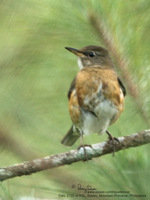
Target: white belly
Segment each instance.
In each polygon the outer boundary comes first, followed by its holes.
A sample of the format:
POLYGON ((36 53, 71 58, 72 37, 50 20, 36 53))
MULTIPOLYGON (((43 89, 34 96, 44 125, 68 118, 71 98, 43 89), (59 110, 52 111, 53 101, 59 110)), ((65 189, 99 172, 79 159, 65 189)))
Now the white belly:
POLYGON ((83 120, 82 125, 80 127, 84 135, 85 134, 98 133, 102 134, 102 133, 106 132, 107 129, 110 124, 110 122, 113 118, 114 117, 118 114, 118 111, 115 105, 110 101, 106 99, 105 99, 99 103, 95 108, 93 111, 96 115, 96 116, 90 112, 88 111, 82 110, 83 118, 82 118, 83 120))

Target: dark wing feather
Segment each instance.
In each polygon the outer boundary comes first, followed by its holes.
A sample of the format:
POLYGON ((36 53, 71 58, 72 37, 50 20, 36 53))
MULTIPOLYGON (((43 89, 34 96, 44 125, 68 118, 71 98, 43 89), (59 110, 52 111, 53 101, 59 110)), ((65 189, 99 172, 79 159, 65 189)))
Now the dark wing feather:
POLYGON ((68 146, 72 146, 80 136, 80 134, 78 130, 72 125, 68 132, 67 133, 61 141, 62 144, 68 146))
POLYGON ((72 82, 69 90, 67 95, 68 97, 69 100, 71 95, 71 94, 75 87, 76 77, 75 77, 72 82))
POLYGON ((125 97, 127 93, 126 90, 126 89, 121 80, 118 78, 118 82, 123 93, 125 97))

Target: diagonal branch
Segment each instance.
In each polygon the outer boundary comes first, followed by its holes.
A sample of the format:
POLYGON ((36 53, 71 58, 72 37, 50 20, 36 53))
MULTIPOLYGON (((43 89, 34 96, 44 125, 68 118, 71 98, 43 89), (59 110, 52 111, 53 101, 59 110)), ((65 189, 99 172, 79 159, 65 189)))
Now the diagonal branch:
MULTIPOLYGON (((65 165, 80 161, 86 161, 84 152, 83 148, 78 149, 80 150, 72 150, 68 152, 57 154, 50 156, 45 157, 17 164, 2 168, 0 168, 0 181, 3 181, 7 179, 19 176, 26 175, 27 175, 48 169, 54 168, 65 165)), ((121 142, 115 144, 115 150, 116 152, 122 150, 132 147, 135 147, 150 143, 150 128, 149 130, 145 130, 141 132, 136 133, 129 136, 120 137, 117 139, 121 142)), ((86 148, 86 152, 88 159, 89 160, 95 157, 99 157, 103 155, 113 153, 113 145, 109 142, 101 142, 103 143, 93 144, 91 149, 91 147, 84 147, 86 148)))

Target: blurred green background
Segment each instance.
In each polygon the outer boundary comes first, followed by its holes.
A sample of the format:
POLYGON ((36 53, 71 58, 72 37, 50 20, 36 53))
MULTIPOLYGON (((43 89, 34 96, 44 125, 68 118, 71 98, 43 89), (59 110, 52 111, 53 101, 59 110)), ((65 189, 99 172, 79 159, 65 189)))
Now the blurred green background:
MULTIPOLYGON (((71 82, 78 70, 77 64, 75 56, 64 49, 65 46, 77 48, 92 44, 105 46, 105 43, 94 28, 89 19, 91 13, 101 20, 106 27, 114 41, 114 45, 118 45, 119 50, 129 63, 127 70, 131 76, 132 80, 139 92, 137 98, 128 95, 126 99, 125 108, 124 112, 116 124, 110 127, 109 130, 114 136, 129 135, 138 131, 148 129, 148 122, 150 115, 150 86, 149 82, 150 74, 150 1, 144 0, 128 0, 124 1, 116 0, 113 1, 109 0, 45 0, 41 1, 31 0, 8 0, 0 2, 0 167, 11 165, 24 161, 40 157, 71 150, 78 148, 79 142, 70 148, 59 144, 62 138, 71 126, 71 122, 68 111, 68 107, 67 92, 71 82), (145 114, 148 119, 143 118, 140 108, 145 114), (138 99, 139 97, 142 107, 137 106, 138 99)), ((122 151, 115 154, 115 158, 109 155, 86 162, 79 162, 75 164, 34 174, 30 176, 25 176, 8 180, 0 184, 0 199, 4 200, 15 199, 21 199, 21 197, 29 197, 42 199, 65 199, 69 200, 73 197, 60 197, 59 194, 65 195, 77 192, 72 186, 74 184, 80 184, 84 186, 90 185, 100 191, 108 191, 113 190, 118 191, 123 190, 137 195, 142 194, 147 196, 144 200, 150 199, 149 180, 150 176, 149 145, 145 145, 140 147, 122 151)), ((86 137, 84 141, 89 144, 96 143, 107 140, 107 134, 101 136, 93 135, 86 137)), ((129 198, 117 197, 116 199, 124 200, 129 198)), ((119 70, 120 77, 123 77, 121 70, 119 70)), ((130 200, 138 198, 130 197, 130 200)), ((88 199, 98 199, 89 197, 88 199)), ((107 200, 114 198, 105 198, 107 200)), ((85 199, 81 197, 78 199, 85 199)))

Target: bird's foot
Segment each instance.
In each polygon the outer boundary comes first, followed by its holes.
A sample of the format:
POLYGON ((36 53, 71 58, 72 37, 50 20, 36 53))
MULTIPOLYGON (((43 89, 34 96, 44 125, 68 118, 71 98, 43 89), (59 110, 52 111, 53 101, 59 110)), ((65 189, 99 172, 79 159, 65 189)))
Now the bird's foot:
POLYGON ((80 145, 77 149, 79 151, 82 147, 84 151, 84 153, 85 159, 82 161, 88 161, 89 159, 87 154, 86 147, 92 148, 92 149, 94 148, 90 145, 86 144, 84 144, 80 145))
POLYGON ((106 131, 106 132, 108 135, 109 142, 112 142, 113 146, 113 157, 115 153, 115 144, 116 146, 115 140, 117 143, 121 143, 120 142, 118 139, 118 138, 112 136, 109 131, 106 131))

